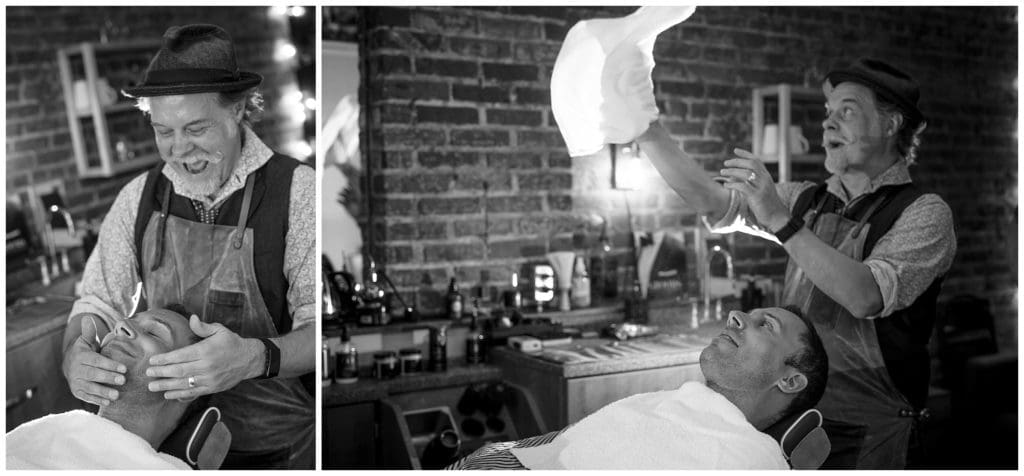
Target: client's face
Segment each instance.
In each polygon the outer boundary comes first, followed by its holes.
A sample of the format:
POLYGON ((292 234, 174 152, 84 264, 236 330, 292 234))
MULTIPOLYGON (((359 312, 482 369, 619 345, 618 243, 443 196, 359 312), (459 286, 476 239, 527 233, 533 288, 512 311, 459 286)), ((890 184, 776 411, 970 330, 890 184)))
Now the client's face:
POLYGON ((753 309, 749 314, 738 311, 731 312, 723 330, 701 353, 700 365, 706 379, 724 388, 747 390, 763 389, 769 387, 784 374, 786 368, 785 359, 803 348, 799 337, 807 330, 804 322, 795 314, 780 308, 753 309))
POLYGON ((138 387, 142 387, 142 394, 150 394, 146 388, 149 378, 144 374, 151 356, 175 350, 192 343, 194 336, 186 317, 167 309, 151 309, 119 322, 110 333, 105 336, 101 344, 100 354, 127 366, 126 382, 122 390, 122 395, 130 395, 138 387))

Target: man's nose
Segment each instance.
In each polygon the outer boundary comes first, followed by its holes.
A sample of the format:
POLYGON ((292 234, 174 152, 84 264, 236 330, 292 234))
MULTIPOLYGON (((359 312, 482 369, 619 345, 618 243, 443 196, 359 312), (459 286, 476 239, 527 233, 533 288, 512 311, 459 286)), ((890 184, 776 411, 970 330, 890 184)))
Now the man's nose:
POLYGON ((824 130, 828 131, 829 130, 837 130, 837 125, 834 119, 834 112, 827 112, 825 118, 822 122, 822 126, 824 130))
POLYGON ((129 338, 133 338, 136 336, 136 332, 131 325, 127 320, 123 320, 115 325, 114 331, 117 335, 121 335, 125 336, 129 338))
POLYGON ((176 133, 172 141, 171 148, 171 156, 178 158, 182 157, 191 151, 192 144, 185 135, 176 133))
POLYGON ((734 327, 738 329, 743 329, 745 325, 744 321, 746 316, 743 312, 736 310, 729 312, 728 321, 728 325, 734 327))

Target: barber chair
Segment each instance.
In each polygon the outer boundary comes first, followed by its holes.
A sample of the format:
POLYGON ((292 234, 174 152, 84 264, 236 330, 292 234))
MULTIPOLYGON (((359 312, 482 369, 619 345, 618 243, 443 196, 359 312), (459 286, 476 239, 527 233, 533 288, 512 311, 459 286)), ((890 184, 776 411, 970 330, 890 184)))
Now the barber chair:
POLYGON ((783 452, 792 469, 818 469, 829 455, 831 450, 831 445, 825 430, 821 427, 823 420, 821 413, 815 409, 810 409, 799 415, 792 415, 777 422, 764 431, 778 441, 783 452))
POLYGON ((231 443, 231 435, 225 424, 221 420, 220 410, 216 407, 208 407, 201 411, 191 412, 178 427, 168 436, 158 450, 174 456, 185 462, 194 469, 207 470, 219 469, 227 454, 231 443))

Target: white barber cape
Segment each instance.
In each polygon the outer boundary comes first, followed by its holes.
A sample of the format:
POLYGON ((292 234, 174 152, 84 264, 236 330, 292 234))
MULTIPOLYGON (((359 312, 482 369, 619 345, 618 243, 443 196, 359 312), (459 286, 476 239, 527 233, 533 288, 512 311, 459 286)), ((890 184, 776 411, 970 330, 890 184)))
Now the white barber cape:
POLYGON ((608 469, 633 470, 656 469, 789 469, 779 444, 770 436, 755 429, 738 408, 721 395, 699 382, 686 382, 677 390, 639 394, 609 404, 570 427, 548 444, 531 448, 514 448, 510 451, 528 469, 608 469))
POLYGON ((49 415, 20 425, 6 435, 6 470, 33 469, 153 469, 192 470, 185 462, 167 454, 158 452, 150 446, 148 442, 113 422, 97 415, 81 410, 75 410, 64 413, 49 415))
POLYGON ((658 7, 645 5, 632 14, 621 18, 583 20, 572 27, 567 34, 554 64, 551 79, 552 111, 571 156, 576 157, 596 153, 607 144, 622 144, 631 142, 647 130, 650 123, 658 118, 658 110, 655 102, 651 73, 654 67, 653 46, 658 34, 692 15, 696 7, 690 6, 658 7))

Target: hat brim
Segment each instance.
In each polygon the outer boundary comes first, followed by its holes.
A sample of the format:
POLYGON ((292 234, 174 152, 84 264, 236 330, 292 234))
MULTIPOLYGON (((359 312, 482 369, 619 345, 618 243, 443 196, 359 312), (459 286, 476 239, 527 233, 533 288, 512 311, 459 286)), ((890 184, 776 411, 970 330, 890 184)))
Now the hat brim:
POLYGON ((240 91, 260 85, 263 79, 261 75, 251 72, 241 71, 238 81, 209 83, 184 83, 153 85, 141 84, 123 88, 123 93, 132 98, 191 94, 214 92, 231 92, 240 91))

